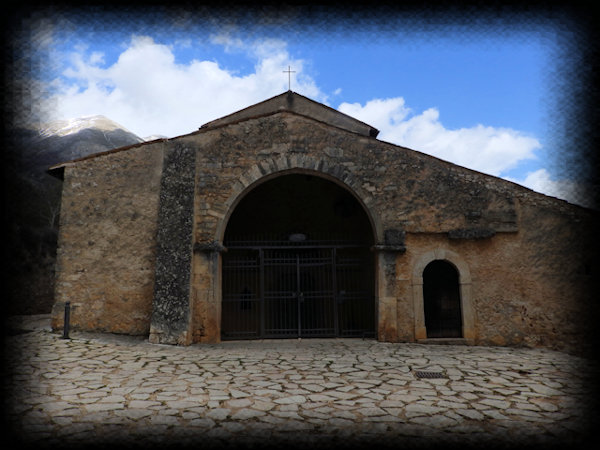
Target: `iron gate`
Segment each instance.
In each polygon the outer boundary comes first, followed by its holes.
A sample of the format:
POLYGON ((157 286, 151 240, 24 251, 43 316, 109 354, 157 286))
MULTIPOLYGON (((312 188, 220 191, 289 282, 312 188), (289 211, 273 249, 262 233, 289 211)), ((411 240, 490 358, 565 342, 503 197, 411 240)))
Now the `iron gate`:
POLYGON ((368 248, 350 245, 292 246, 255 246, 248 247, 228 247, 228 252, 223 254, 222 267, 223 280, 222 291, 222 339, 296 338, 301 337, 373 337, 375 333, 375 315, 372 256, 368 248))

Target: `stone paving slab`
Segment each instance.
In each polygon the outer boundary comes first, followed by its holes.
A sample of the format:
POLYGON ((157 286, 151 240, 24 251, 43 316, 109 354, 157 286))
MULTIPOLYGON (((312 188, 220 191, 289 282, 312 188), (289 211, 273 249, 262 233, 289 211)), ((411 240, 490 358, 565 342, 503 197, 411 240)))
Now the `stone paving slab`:
POLYGON ((225 342, 220 344, 179 347, 149 344, 145 338, 89 333, 71 333, 71 339, 64 339, 41 325, 7 338, 4 366, 7 370, 5 408, 9 424, 24 443, 49 446, 126 443, 147 447, 154 444, 188 444, 204 448, 234 443, 260 446, 313 447, 377 442, 377 446, 426 445, 430 443, 519 446, 527 444, 553 445, 568 442, 570 446, 587 443, 595 415, 593 407, 598 367, 587 359, 543 349, 523 349, 453 345, 394 344, 360 339, 327 339, 225 342), (444 378, 418 378, 416 371, 434 371, 444 378))

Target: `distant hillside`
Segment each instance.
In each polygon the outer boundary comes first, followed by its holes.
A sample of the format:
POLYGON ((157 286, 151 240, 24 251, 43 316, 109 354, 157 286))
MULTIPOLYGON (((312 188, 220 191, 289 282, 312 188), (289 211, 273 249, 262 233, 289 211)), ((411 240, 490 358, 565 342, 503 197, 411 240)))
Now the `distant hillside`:
POLYGON ((4 200, 6 215, 9 219, 4 261, 5 265, 5 280, 8 280, 10 314, 38 314, 50 312, 53 301, 55 254, 62 182, 46 172, 51 165, 119 147, 140 143, 144 140, 104 116, 92 116, 78 119, 49 123, 36 128, 23 128, 8 130, 5 141, 3 167, 5 174, 4 200))
POLYGON ((44 171, 51 165, 111 149, 144 142, 144 140, 104 116, 93 116, 67 121, 59 121, 43 125, 38 129, 24 129, 20 130, 21 139, 26 146, 16 150, 20 153, 16 155, 29 171, 44 171))

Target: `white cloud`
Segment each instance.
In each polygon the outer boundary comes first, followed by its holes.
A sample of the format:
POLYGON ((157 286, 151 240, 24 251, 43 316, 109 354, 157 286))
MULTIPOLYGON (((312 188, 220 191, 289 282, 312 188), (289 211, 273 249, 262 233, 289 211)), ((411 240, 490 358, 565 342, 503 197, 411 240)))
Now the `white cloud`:
MULTIPOLYGON (((171 137, 192 132, 205 123, 285 91, 289 82, 283 71, 290 65, 296 72, 292 81, 292 90, 327 104, 327 98, 311 77, 304 73, 304 61, 291 58, 283 41, 268 39, 247 43, 224 34, 211 37, 212 42, 225 46, 228 50, 244 52, 255 60, 254 71, 246 75, 238 75, 219 66, 216 61, 194 60, 186 64, 177 64, 172 47, 156 43, 150 36, 134 36, 114 64, 104 68, 104 55, 84 47, 75 48, 63 77, 48 83, 54 93, 41 102, 41 110, 47 113, 46 120, 68 119, 93 115, 103 115, 131 130, 141 137, 160 135, 171 137)), ((470 128, 448 129, 442 124, 438 109, 430 108, 417 115, 407 105, 402 97, 372 100, 363 105, 356 103, 342 103, 338 109, 378 128, 380 139, 411 148, 472 169, 499 176, 526 160, 536 159, 535 152, 541 146, 537 140, 516 130, 479 125, 470 128)), ((585 193, 582 186, 567 180, 553 181, 545 168, 531 173, 523 180, 508 179, 540 192, 581 204, 585 203, 585 193)))
MULTIPOLYGON (((499 176, 525 161, 536 159, 535 151, 541 147, 539 141, 516 130, 479 125, 470 128, 448 129, 441 122, 438 110, 434 108, 427 109, 420 114, 414 114, 412 110, 406 106, 403 97, 371 100, 363 106, 358 103, 341 103, 339 110, 374 126, 380 130, 379 139, 426 153, 456 164, 492 175, 499 176)), ((523 180, 505 176, 503 178, 544 194, 562 199, 579 205, 595 208, 593 190, 591 186, 566 179, 559 180, 553 179, 547 169, 541 168, 527 174, 523 180)))
POLYGON ((553 180, 547 170, 543 168, 527 174, 523 180, 519 180, 509 177, 504 178, 508 180, 517 183, 535 191, 551 196, 565 200, 572 203, 592 208, 594 208, 592 187, 585 184, 566 179, 558 180, 553 180))
POLYGON ((103 64, 104 62, 104 54, 101 52, 93 52, 90 57, 90 64, 96 65, 97 64, 103 64))
POLYGON ((239 76, 220 67, 217 62, 194 60, 187 64, 177 64, 171 47, 157 43, 149 36, 134 36, 128 46, 113 65, 102 68, 103 54, 93 53, 88 56, 85 49, 81 49, 72 55, 69 68, 63 72, 67 81, 53 82, 61 88, 48 98, 43 109, 49 113, 47 120, 66 119, 101 114, 121 124, 141 137, 157 134, 171 137, 192 132, 207 122, 288 90, 288 81, 283 71, 290 64, 296 72, 292 85, 292 90, 323 102, 326 98, 311 78, 303 73, 303 60, 291 59, 284 42, 273 40, 266 40, 247 45, 224 37, 214 37, 213 41, 229 46, 243 47, 256 61, 253 74, 239 76))
POLYGON ((339 106, 339 110, 374 126, 380 130, 379 139, 420 151, 459 165, 497 176, 515 167, 522 161, 535 158, 535 150, 540 148, 540 144, 535 138, 527 136, 516 130, 478 125, 470 128, 462 128, 453 130, 445 128, 439 118, 439 111, 433 107, 419 114, 413 114, 412 110, 406 106, 403 97, 392 98, 371 100, 364 105, 343 103, 339 106))
POLYGON ((225 51, 228 52, 232 51, 232 49, 238 49, 243 47, 243 42, 241 39, 232 37, 229 33, 221 33, 215 34, 210 36, 210 41, 214 44, 223 46, 225 51))

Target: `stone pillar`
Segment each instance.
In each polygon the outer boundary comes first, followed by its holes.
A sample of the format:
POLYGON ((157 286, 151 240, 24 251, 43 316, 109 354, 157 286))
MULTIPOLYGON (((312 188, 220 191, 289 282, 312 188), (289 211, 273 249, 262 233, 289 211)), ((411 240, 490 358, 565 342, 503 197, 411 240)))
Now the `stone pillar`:
POLYGON ((463 334, 463 338, 472 343, 474 342, 476 337, 475 326, 475 312, 473 306, 471 290, 472 283, 470 277, 466 280, 461 276, 460 287, 461 306, 462 314, 463 334))
POLYGON ((413 303, 414 313, 414 335, 415 340, 423 339, 427 339, 427 332, 425 324, 423 290, 423 280, 421 275, 418 279, 413 279, 412 286, 413 303))
POLYGON ((398 342, 398 302, 396 284, 396 274, 397 254, 405 252, 404 239, 404 232, 396 230, 385 230, 384 235, 384 243, 373 246, 372 250, 377 252, 377 266, 378 320, 378 340, 386 342, 398 342))
POLYGON ((193 252, 193 221, 195 178, 195 151, 183 146, 176 146, 165 150, 161 182, 158 221, 156 261, 153 306, 149 340, 153 343, 188 345, 192 342, 190 307, 192 258, 193 252))
POLYGON ((220 242, 212 241, 210 242, 198 242, 194 244, 194 263, 192 292, 193 298, 192 310, 193 314, 193 342, 212 343, 218 343, 221 339, 221 313, 222 303, 220 269, 220 253, 227 250, 220 242))

